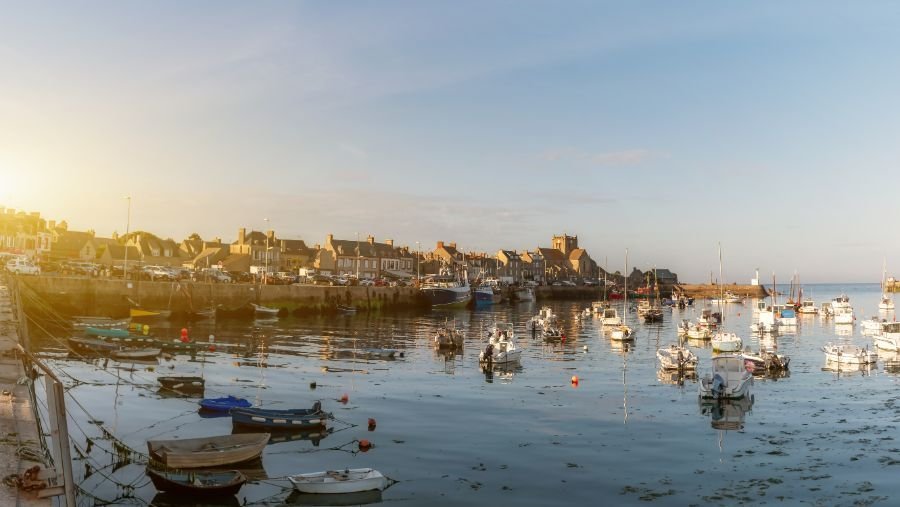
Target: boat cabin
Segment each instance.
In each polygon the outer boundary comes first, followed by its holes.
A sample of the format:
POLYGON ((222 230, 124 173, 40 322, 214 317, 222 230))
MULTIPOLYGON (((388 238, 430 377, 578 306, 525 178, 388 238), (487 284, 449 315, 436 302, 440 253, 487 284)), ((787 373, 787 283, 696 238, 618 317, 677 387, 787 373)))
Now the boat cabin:
POLYGON ((882 333, 887 336, 887 335, 896 334, 900 335, 900 322, 887 322, 882 324, 882 333))
POLYGON ((719 375, 724 380, 727 392, 734 392, 740 389, 741 385, 746 381, 746 377, 748 373, 742 356, 738 355, 720 355, 712 358, 712 371, 714 376, 719 375))

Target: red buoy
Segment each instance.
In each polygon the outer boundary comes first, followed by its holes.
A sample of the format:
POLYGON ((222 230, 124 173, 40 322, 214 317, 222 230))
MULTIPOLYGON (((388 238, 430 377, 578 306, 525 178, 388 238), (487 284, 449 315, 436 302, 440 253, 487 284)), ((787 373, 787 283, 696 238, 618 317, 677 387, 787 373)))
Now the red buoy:
POLYGON ((371 442, 365 439, 361 439, 358 443, 358 447, 361 452, 365 452, 369 450, 372 446, 371 442))
POLYGON ((208 349, 210 353, 211 352, 215 352, 216 348, 215 345, 210 345, 208 349))
POLYGON ((182 328, 181 331, 181 340, 183 343, 187 343, 189 341, 188 332, 187 328, 182 328))
POLYGON ((576 376, 572 376, 571 381, 571 382, 573 386, 577 386, 579 382, 579 378, 576 376))
POLYGON ((376 420, 373 418, 369 418, 368 421, 368 429, 369 431, 373 431, 376 427, 376 420))
POLYGON ((349 399, 349 398, 348 394, 344 393, 341 397, 339 401, 344 404, 348 403, 349 399))

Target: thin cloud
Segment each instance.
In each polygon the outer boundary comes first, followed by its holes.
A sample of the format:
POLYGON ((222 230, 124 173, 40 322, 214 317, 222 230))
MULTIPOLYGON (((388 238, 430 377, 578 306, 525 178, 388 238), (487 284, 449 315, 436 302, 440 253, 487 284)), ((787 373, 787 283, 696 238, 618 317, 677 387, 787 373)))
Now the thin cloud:
POLYGON ((549 150, 540 155, 541 159, 548 162, 569 162, 600 167, 618 167, 639 165, 661 156, 661 154, 645 148, 638 148, 604 152, 588 152, 569 147, 549 150))

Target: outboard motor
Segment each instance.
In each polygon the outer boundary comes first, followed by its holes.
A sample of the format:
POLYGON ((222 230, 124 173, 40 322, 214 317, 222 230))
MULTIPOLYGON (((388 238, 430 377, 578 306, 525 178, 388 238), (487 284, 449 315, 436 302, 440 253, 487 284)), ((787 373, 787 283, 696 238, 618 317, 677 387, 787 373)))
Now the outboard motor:
POLYGON ((716 398, 721 398, 724 393, 726 385, 724 379, 719 374, 715 374, 712 381, 711 391, 712 395, 716 398))

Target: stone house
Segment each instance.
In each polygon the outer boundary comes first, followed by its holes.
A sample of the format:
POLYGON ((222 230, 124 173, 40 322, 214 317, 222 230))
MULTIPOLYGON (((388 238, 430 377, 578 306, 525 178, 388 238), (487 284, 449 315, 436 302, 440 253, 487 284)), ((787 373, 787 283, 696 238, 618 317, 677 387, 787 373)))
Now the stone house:
POLYGON ((238 238, 230 246, 230 253, 233 255, 248 255, 250 266, 254 266, 260 270, 267 268, 269 273, 274 273, 280 271, 281 256, 281 252, 277 245, 277 240, 273 230, 269 230, 264 233, 257 231, 252 231, 248 234, 245 228, 238 229, 238 238))
POLYGON ((498 278, 504 279, 505 278, 512 283, 520 283, 524 280, 522 266, 522 260, 517 252, 508 250, 499 250, 497 254, 498 264, 497 274, 498 278))
POLYGON ((546 280, 544 258, 538 249, 534 251, 526 251, 519 255, 522 260, 523 279, 527 281, 534 281, 542 284, 546 280))

